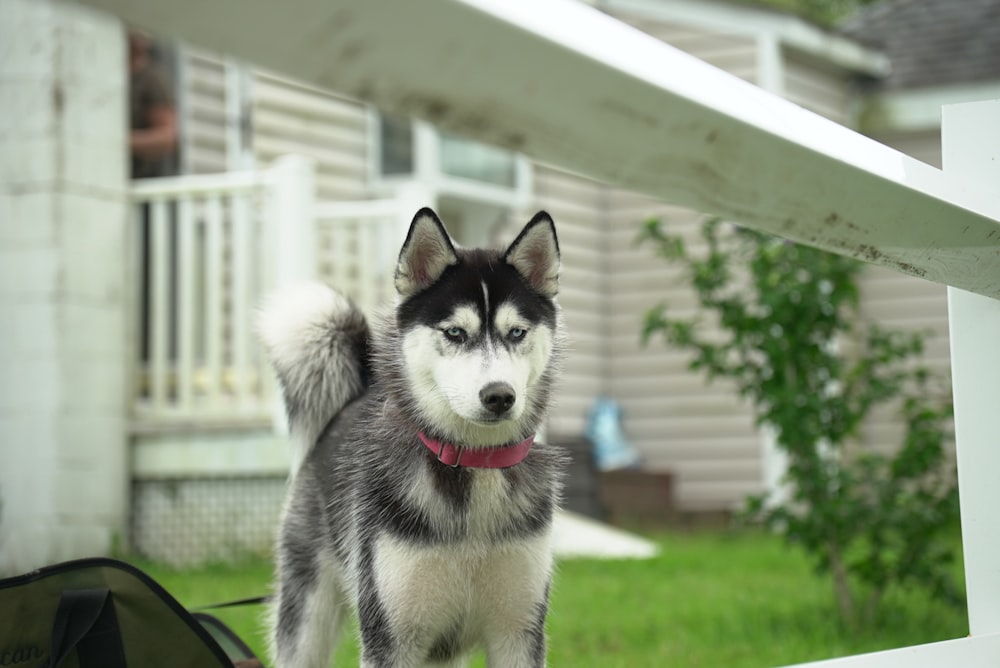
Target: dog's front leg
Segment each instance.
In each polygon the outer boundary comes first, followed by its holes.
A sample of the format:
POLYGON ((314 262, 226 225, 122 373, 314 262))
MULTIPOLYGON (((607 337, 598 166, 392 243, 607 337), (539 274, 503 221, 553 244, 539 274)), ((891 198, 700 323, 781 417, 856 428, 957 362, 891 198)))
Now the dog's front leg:
POLYGON ((452 546, 424 546, 386 534, 373 541, 369 553, 363 553, 359 564, 358 611, 362 644, 362 664, 364 668, 409 668, 429 664, 443 668, 463 665, 467 649, 463 644, 463 631, 469 607, 468 574, 464 573, 458 580, 467 586, 456 587, 454 571, 440 565, 455 565, 464 554, 463 549, 452 546))
POLYGON ((552 558, 549 550, 550 536, 546 533, 492 551, 487 571, 490 576, 480 582, 483 609, 488 610, 488 622, 485 629, 487 664, 490 668, 540 668, 546 664, 545 622, 548 609, 551 578, 552 558))
POLYGON ((544 627, 548 604, 547 598, 548 590, 546 586, 546 597, 535 604, 531 623, 521 628, 497 628, 487 635, 486 662, 489 668, 543 668, 546 664, 546 640, 544 627))
POLYGON ((284 515, 278 549, 277 589, 273 606, 272 655, 274 665, 280 668, 324 668, 329 666, 332 653, 343 628, 349 604, 342 582, 343 565, 334 559, 324 558, 316 551, 316 538, 312 532, 315 526, 313 518, 319 514, 308 494, 299 493, 292 496, 284 515))
POLYGON ((414 668, 420 665, 423 657, 426 653, 425 649, 412 639, 404 637, 395 626, 387 608, 387 604, 380 597, 373 573, 368 569, 363 569, 360 575, 360 589, 358 603, 358 613, 361 641, 361 668, 414 668))

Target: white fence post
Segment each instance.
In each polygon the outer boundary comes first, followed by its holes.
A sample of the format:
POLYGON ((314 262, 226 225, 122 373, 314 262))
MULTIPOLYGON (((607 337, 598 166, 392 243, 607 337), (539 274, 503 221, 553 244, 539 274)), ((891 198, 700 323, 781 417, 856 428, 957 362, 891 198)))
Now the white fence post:
POLYGON ((274 181, 273 204, 268 222, 271 253, 274 258, 273 288, 314 278, 316 274, 316 229, 314 211, 315 189, 315 163, 309 158, 297 155, 288 155, 277 159, 272 169, 274 181))
MULTIPOLYGON (((958 468, 970 632, 974 636, 1000 632, 1000 532, 997 514, 1000 509, 1000 486, 996 483, 1000 470, 1000 301, 954 288, 949 288, 948 295, 958 468)), ((942 119, 943 161, 945 174, 957 185, 984 194, 983 211, 1000 219, 1000 123, 1000 104, 999 100, 944 107, 942 119)), ((980 240, 983 245, 1000 246, 1000 229, 999 225, 994 237, 980 240)), ((995 266, 981 268, 984 272, 995 271, 995 266)))
POLYGON ((437 195, 433 188, 418 179, 401 184, 395 194, 395 198, 399 205, 400 225, 400 233, 397 241, 397 246, 401 246, 416 212, 423 207, 436 208, 437 195))
MULTIPOLYGON (((274 261, 270 285, 263 286, 265 293, 276 288, 315 278, 317 273, 315 202, 315 163, 309 158, 297 154, 279 157, 272 168, 273 184, 273 198, 269 218, 266 222, 268 245, 274 261)), ((280 391, 274 393, 272 419, 275 433, 288 435, 287 416, 280 391)))

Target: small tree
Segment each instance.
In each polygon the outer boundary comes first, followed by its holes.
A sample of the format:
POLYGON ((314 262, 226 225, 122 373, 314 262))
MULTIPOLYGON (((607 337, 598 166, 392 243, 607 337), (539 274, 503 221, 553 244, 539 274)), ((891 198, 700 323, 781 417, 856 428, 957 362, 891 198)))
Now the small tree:
POLYGON ((656 335, 694 354, 689 366, 710 378, 729 377, 753 406, 757 423, 773 427, 778 447, 787 454, 788 497, 777 502, 762 495, 749 499, 748 513, 781 533, 790 542, 804 548, 820 571, 832 573, 835 597, 842 619, 851 626, 875 620, 884 592, 894 585, 917 585, 950 602, 962 601, 947 569, 955 554, 943 534, 955 527, 958 514, 957 485, 943 448, 951 413, 950 401, 932 398, 930 373, 913 360, 923 350, 923 336, 858 324, 858 276, 863 267, 860 262, 710 219, 700 228, 708 250, 698 257, 688 253, 680 237, 667 234, 658 219, 646 222, 639 240, 653 244, 660 256, 685 268, 703 310, 715 314, 723 336, 707 337, 699 318, 672 318, 664 304, 648 311, 643 332, 644 343, 656 335), (850 447, 874 406, 899 399, 906 432, 901 446, 891 454, 850 447), (849 343, 857 347, 849 356, 839 351, 849 343))

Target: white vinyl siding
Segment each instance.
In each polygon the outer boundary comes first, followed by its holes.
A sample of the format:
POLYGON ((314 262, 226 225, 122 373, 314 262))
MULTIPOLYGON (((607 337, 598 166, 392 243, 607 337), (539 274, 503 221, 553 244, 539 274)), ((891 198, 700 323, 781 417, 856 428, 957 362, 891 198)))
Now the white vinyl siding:
MULTIPOLYGON (((665 301, 677 315, 693 314, 697 299, 678 268, 654 256, 651 248, 636 248, 634 242, 643 221, 654 214, 667 221, 671 232, 682 234, 694 250, 701 246, 696 233, 701 216, 691 211, 659 203, 647 197, 614 189, 608 193, 608 328, 609 394, 622 405, 626 435, 640 452, 646 469, 672 471, 676 477, 676 498, 680 511, 709 511, 732 509, 750 493, 761 491, 761 441, 749 409, 737 395, 732 384, 721 380, 708 385, 701 374, 688 371, 689 356, 658 338, 643 347, 640 337, 645 311, 665 301)), ((617 13, 618 17, 655 37, 746 80, 753 81, 757 75, 756 41, 744 35, 726 34, 617 13)))
POLYGON ((647 469, 673 471, 677 480, 677 501, 682 511, 731 509, 749 493, 760 491, 762 473, 760 461, 761 442, 748 406, 738 396, 732 383, 721 379, 708 384, 701 373, 688 371, 690 355, 655 337, 644 346, 640 339, 645 311, 662 303, 668 304, 670 313, 680 317, 694 315, 697 299, 680 268, 655 256, 653 247, 634 245, 642 222, 652 216, 660 218, 671 233, 681 235, 694 253, 703 247, 698 234, 701 217, 690 211, 657 203, 648 198, 621 191, 613 191, 609 203, 611 222, 610 246, 612 262, 609 274, 611 299, 610 330, 611 395, 622 404, 627 436, 640 452, 647 469))
POLYGON ((182 150, 187 171, 196 174, 221 173, 227 170, 226 127, 226 80, 225 65, 220 58, 207 52, 186 46, 181 53, 185 85, 182 104, 184 114, 182 118, 182 150))
MULTIPOLYGON (((902 275, 883 268, 867 267, 861 289, 862 316, 885 327, 910 332, 926 333, 923 363, 938 374, 940 381, 931 388, 939 396, 947 396, 950 392, 950 365, 946 287, 916 278, 902 275)), ((898 405, 894 404, 877 409, 865 426, 863 436, 865 444, 881 451, 888 451, 898 446, 904 433, 898 405)))
POLYGON ((849 74, 841 69, 836 69, 785 48, 783 61, 784 81, 783 88, 784 96, 791 101, 807 109, 841 124, 849 124, 851 108, 851 97, 849 74))
POLYGON ((755 40, 743 34, 723 34, 677 23, 642 18, 631 13, 614 11, 610 14, 648 34, 704 61, 748 81, 754 81, 756 77, 756 47, 755 40))
POLYGON ((358 200, 368 198, 368 111, 364 104, 285 77, 259 70, 250 70, 250 99, 235 104, 226 97, 233 92, 227 88, 227 68, 239 67, 234 63, 226 63, 220 56, 186 46, 182 54, 186 86, 184 92, 184 152, 191 173, 219 173, 231 168, 226 155, 243 147, 227 147, 227 141, 240 134, 226 130, 249 128, 249 134, 244 136, 258 166, 266 166, 282 155, 295 154, 308 156, 316 161, 317 200, 322 201, 358 200))
POLYGON ((606 188, 596 182, 543 165, 534 165, 535 208, 547 210, 555 219, 561 254, 561 267, 559 300, 568 334, 568 351, 559 385, 556 389, 554 407, 550 414, 549 431, 553 437, 577 437, 584 433, 587 412, 597 397, 606 393, 607 361, 606 327, 607 305, 604 297, 606 249, 603 199, 606 188))
POLYGON ((939 128, 909 132, 880 132, 872 135, 874 139, 940 169, 942 160, 941 133, 939 128))
POLYGON ((364 104, 267 72, 255 71, 253 87, 253 149, 259 164, 266 165, 282 155, 295 154, 309 156, 316 161, 317 197, 319 201, 336 201, 366 199, 368 195, 367 176, 368 115, 364 104))

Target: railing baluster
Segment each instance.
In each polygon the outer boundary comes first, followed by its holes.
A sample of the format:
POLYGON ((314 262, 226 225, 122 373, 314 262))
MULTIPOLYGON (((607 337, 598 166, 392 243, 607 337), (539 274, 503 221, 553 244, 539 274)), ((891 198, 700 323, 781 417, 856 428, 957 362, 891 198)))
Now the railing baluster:
POLYGON ((206 244, 205 253, 205 350, 204 379, 205 405, 210 410, 220 405, 220 394, 224 333, 223 311, 224 307, 224 249, 222 204, 220 195, 212 194, 206 198, 205 205, 206 244))
POLYGON ((348 241, 349 229, 342 221, 333 220, 330 225, 329 263, 330 271, 328 278, 329 283, 334 287, 346 290, 350 287, 347 282, 349 276, 345 270, 345 259, 349 254, 349 245, 348 241))
MULTIPOLYGON (((276 214, 277 208, 272 190, 264 190, 258 194, 258 209, 255 221, 259 241, 256 245, 256 261, 261 270, 258 274, 257 299, 257 306, 277 284, 277 270, 274 250, 276 243, 274 238, 275 226, 271 222, 276 214)), ((277 412, 275 406, 276 384, 269 360, 259 344, 254 347, 256 358, 256 372, 259 379, 259 395, 262 408, 273 414, 277 412)), ((319 221, 315 221, 317 228, 317 253, 315 258, 316 266, 312 270, 313 275, 317 275, 322 251, 322 233, 319 227, 319 221)), ((254 319, 254 331, 256 331, 256 310, 253 315, 254 319)))
MULTIPOLYGON (((402 199, 328 203, 316 205, 317 224, 324 231, 323 236, 329 239, 317 267, 319 278, 352 298, 370 316, 377 313, 381 305, 392 300, 395 293, 393 280, 396 251, 401 241, 399 234, 399 221, 404 217, 408 218, 401 209, 409 206, 414 197, 402 199)), ((420 194, 419 202, 426 202, 427 198, 420 194)))
POLYGON ((377 221, 378 238, 377 242, 379 265, 375 270, 378 274, 372 279, 378 283, 378 301, 380 305, 391 300, 395 292, 394 281, 394 266, 395 258, 391 250, 396 245, 397 241, 394 236, 398 226, 397 221, 394 217, 380 217, 377 221))
POLYGON ((130 315, 129 328, 131 365, 129 369, 129 379, 132 398, 131 409, 134 417, 141 415, 144 411, 145 398, 148 394, 149 365, 143 353, 147 345, 143 340, 148 334, 148 326, 144 327, 143 319, 148 297, 145 291, 142 278, 147 268, 143 266, 145 237, 142 227, 147 205, 142 201, 134 201, 131 208, 130 225, 128 239, 131 256, 127 265, 127 284, 132 286, 129 303, 130 315))
POLYGON ((192 199, 188 196, 178 196, 177 205, 178 242, 176 259, 178 288, 176 303, 177 333, 177 403, 179 410, 186 414, 192 413, 194 406, 195 340, 195 315, 196 311, 195 294, 195 282, 198 271, 195 225, 192 209, 192 199))
POLYGON ((353 226, 357 243, 357 251, 352 259, 355 269, 354 276, 357 283, 358 305, 366 314, 371 312, 376 300, 376 286, 374 280, 374 236, 373 231, 378 223, 378 219, 354 219, 353 226), (372 268, 367 272, 365 268, 372 268))
POLYGON ((168 399, 171 372, 168 357, 171 326, 169 303, 170 299, 170 251, 167 201, 158 198, 149 205, 148 242, 149 246, 150 276, 148 316, 149 355, 148 380, 152 410, 165 411, 168 407, 168 399))
POLYGON ((231 349, 229 373, 232 385, 231 391, 238 407, 244 408, 250 400, 252 376, 249 347, 250 319, 249 288, 251 265, 249 256, 253 240, 250 230, 251 223, 246 195, 239 193, 230 198, 231 226, 232 233, 230 263, 231 297, 230 333, 231 349))

